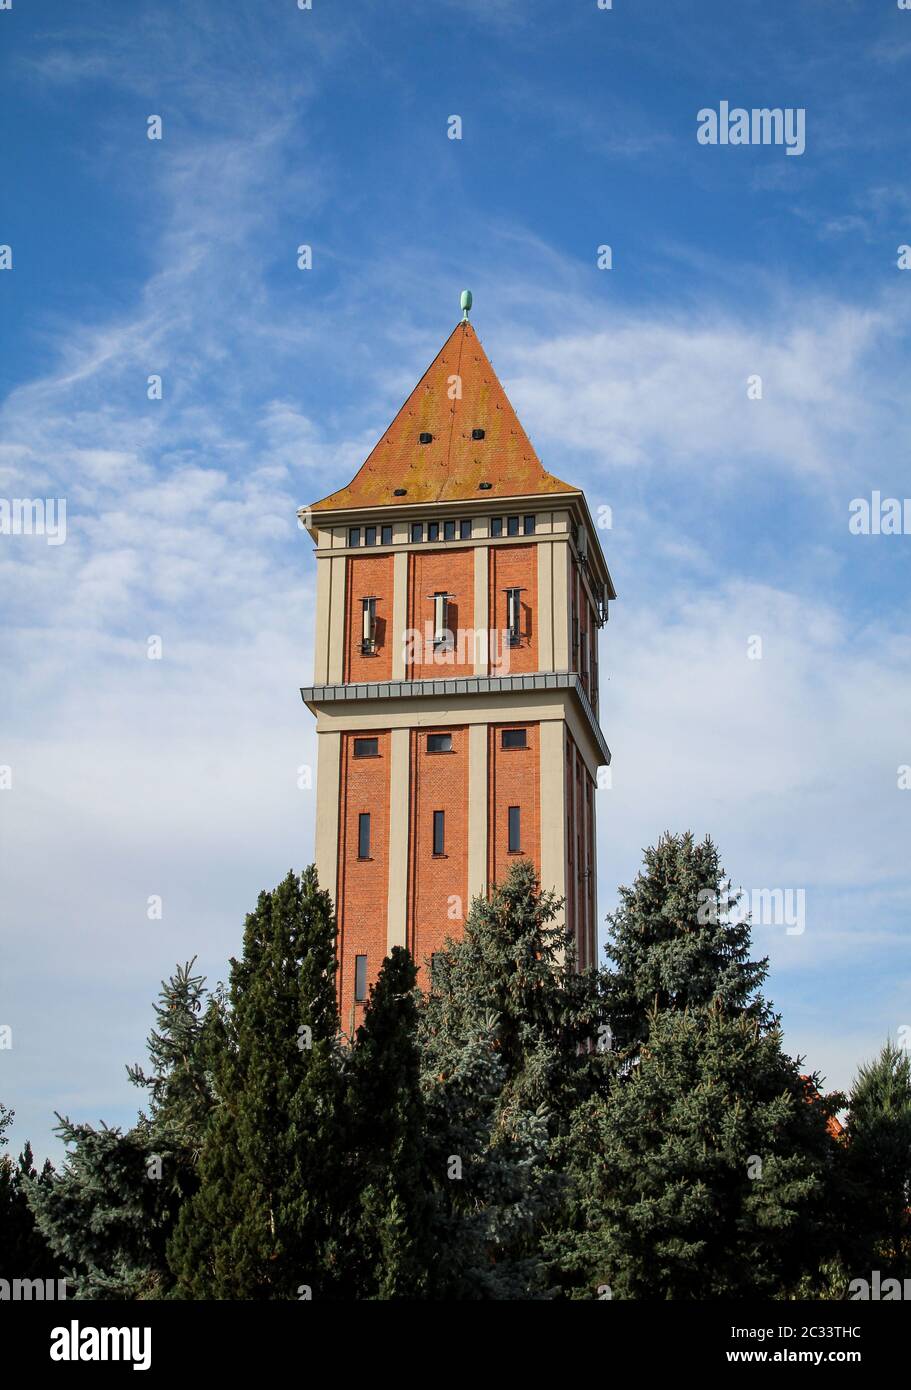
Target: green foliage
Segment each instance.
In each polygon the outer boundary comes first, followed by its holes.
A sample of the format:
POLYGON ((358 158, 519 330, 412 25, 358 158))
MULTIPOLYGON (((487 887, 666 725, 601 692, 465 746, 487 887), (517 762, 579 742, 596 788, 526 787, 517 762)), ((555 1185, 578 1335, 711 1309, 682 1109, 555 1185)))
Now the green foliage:
POLYGON ((759 991, 768 965, 749 961, 749 923, 728 917, 736 901, 710 839, 699 845, 689 835, 666 835, 645 854, 645 866, 632 887, 620 889, 621 906, 611 918, 608 951, 617 968, 607 976, 605 989, 617 1064, 607 1088, 576 1108, 563 1154, 575 1186, 563 1226, 550 1232, 546 1247, 563 1286, 573 1298, 597 1297, 601 1288, 620 1298, 717 1298, 772 1293, 793 1285, 835 1251, 835 1234, 827 1211, 837 1170, 837 1151, 825 1125, 842 1097, 820 1097, 815 1078, 801 1078, 797 1063, 783 1054, 777 1020, 759 991))
POLYGON ((195 959, 182 966, 178 966, 173 976, 162 984, 158 1002, 154 1007, 157 1023, 146 1043, 152 1069, 147 1073, 137 1064, 127 1068, 130 1081, 148 1092, 150 1124, 157 1133, 167 1132, 173 1143, 183 1145, 195 1161, 202 1133, 214 1102, 212 1069, 214 1040, 219 1036, 224 1004, 221 988, 207 996, 204 976, 191 974, 195 959))
MULTIPOLYGON (((32 1186, 45 1188, 52 1182, 53 1170, 50 1162, 46 1160, 40 1173, 34 1168, 31 1145, 27 1140, 17 1162, 7 1155, 0 1155, 0 1278, 10 1280, 19 1278, 42 1279, 60 1277, 61 1271, 58 1263, 38 1229, 28 1201, 28 1192, 32 1186)), ((0 1147, 7 1144, 5 1133, 15 1114, 0 1103, 0 1147)))
POLYGON ((911 1054, 887 1042, 874 1062, 860 1067, 851 1092, 845 1137, 848 1201, 846 1242, 855 1274, 866 1276, 875 1267, 885 1275, 903 1278, 911 1274, 911 1054))
POLYGON ((227 1005, 213 1040, 212 1055, 219 1101, 206 1128, 199 1165, 199 1190, 183 1210, 169 1249, 169 1261, 183 1297, 211 1299, 291 1299, 311 1295, 323 1299, 343 1296, 350 1276, 351 1145, 345 1124, 345 1080, 336 1009, 335 925, 329 896, 320 890, 312 867, 299 878, 291 872, 274 892, 260 894, 256 910, 247 916, 241 960, 232 959, 227 1005))
MULTIPOLYGON (((261 896, 246 920, 242 956, 230 963, 229 986, 209 993, 189 963, 162 986, 145 1069, 131 1066, 129 1076, 146 1094, 146 1108, 129 1131, 59 1122, 68 1150, 63 1170, 36 1172, 27 1145, 18 1165, 0 1158, 0 1248, 11 1277, 65 1274, 79 1298, 459 1300, 613 1296, 619 1298, 845 1298, 849 1271, 907 1275, 911 1242, 911 1071, 908 1054, 890 1046, 857 1076, 844 1138, 833 1139, 827 1124, 844 1097, 823 1095, 783 1050, 777 1019, 761 993, 768 963, 750 960, 750 923, 730 918, 737 901, 711 841, 663 835, 609 921, 611 971, 576 971, 571 940, 556 920, 561 905, 523 862, 487 897, 473 901, 463 935, 435 957, 432 987, 422 994, 409 953, 396 947, 382 966, 355 1039, 340 1037, 336 990, 336 927, 331 903, 311 868, 261 896)), ((0 1105, 0 1146, 11 1117, 0 1105)))
POLYGON ((794 1062, 782 1053, 777 1031, 765 1032, 747 1014, 729 1016, 716 1004, 705 1009, 652 1015, 649 1040, 629 1076, 617 1075, 606 1101, 597 1101, 577 1118, 589 1148, 601 1157, 581 1178, 583 1234, 576 1244, 576 1268, 587 1272, 590 1290, 605 1283, 620 1298, 710 1298, 770 1295, 797 1280, 818 1259, 828 1240, 826 1197, 831 1158, 824 1107, 808 1102, 807 1087, 794 1062))
POLYGON ((148 1076, 137 1066, 127 1068, 131 1081, 149 1092, 149 1109, 126 1134, 117 1128, 74 1123, 59 1114, 57 1130, 69 1149, 61 1172, 48 1182, 30 1184, 28 1197, 40 1231, 61 1262, 76 1298, 125 1300, 163 1297, 173 1285, 165 1258, 165 1248, 182 1204, 196 1188, 196 1164, 204 1118, 213 1102, 208 1071, 209 1035, 218 1001, 211 1001, 209 1012, 203 1016, 204 978, 192 974, 192 961, 163 983, 155 1010, 157 1025, 147 1043, 152 1069, 148 1076))
POLYGON ((792 1288, 783 1290, 774 1296, 784 1300, 815 1301, 845 1301, 849 1299, 850 1276, 845 1267, 841 1256, 820 1261, 818 1269, 806 1273, 792 1288))
POLYGON ((768 961, 750 962, 750 921, 730 921, 730 914, 739 900, 723 870, 715 844, 708 837, 699 845, 689 833, 663 835, 655 847, 644 850, 645 867, 632 886, 619 888, 620 907, 608 917, 607 954, 615 966, 607 981, 607 1002, 615 1048, 624 1056, 634 1056, 638 1045, 647 1038, 651 1013, 710 1004, 717 1000, 729 1009, 743 1010, 767 1024, 776 1022, 758 992, 767 976, 768 961))
POLYGON ((424 1297, 430 1281, 433 1258, 430 1247, 433 1198, 426 1185, 427 1143, 425 1103, 420 1084, 420 1059, 417 1041, 418 1006, 415 965, 407 951, 394 946, 373 988, 350 1060, 347 1100, 355 1167, 356 1208, 351 1221, 354 1290, 358 1298, 390 1300, 424 1297))
POLYGON ((540 892, 532 867, 520 863, 490 897, 473 901, 462 938, 437 956, 432 988, 423 1005, 420 1028, 423 1078, 428 1110, 431 1175, 438 1196, 435 1295, 456 1298, 508 1298, 544 1296, 549 1290, 548 1272, 540 1253, 540 1231, 565 1197, 567 1180, 553 1161, 555 1142, 567 1131, 572 1110, 595 1090, 606 1068, 605 1056, 595 1050, 604 1016, 598 973, 576 971, 568 934, 554 922, 560 903, 551 893, 540 892))

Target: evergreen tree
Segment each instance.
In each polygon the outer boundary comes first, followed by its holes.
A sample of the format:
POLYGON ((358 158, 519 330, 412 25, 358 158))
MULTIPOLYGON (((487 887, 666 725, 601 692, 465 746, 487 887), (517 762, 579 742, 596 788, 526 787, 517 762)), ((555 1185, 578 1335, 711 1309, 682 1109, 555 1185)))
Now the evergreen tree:
POLYGON ((575 1118, 578 1191, 575 1228, 553 1243, 576 1297, 704 1299, 775 1295, 793 1286, 834 1250, 829 1207, 834 1155, 826 1123, 841 1097, 815 1098, 815 1078, 801 1078, 796 1063, 783 1054, 777 1029, 767 1029, 746 1011, 727 1010, 717 1001, 700 1008, 654 1011, 636 1066, 615 1075, 609 1094, 582 1107, 575 1118))
POLYGON ((39 1229, 62 1263, 71 1288, 80 1299, 118 1299, 157 1298, 166 1295, 172 1284, 164 1252, 182 1204, 196 1188, 195 1166, 205 1118, 213 1102, 208 1070, 209 1034, 218 1011, 217 999, 203 1015, 204 978, 192 974, 192 962, 179 968, 163 985, 155 1009, 157 1024, 147 1043, 153 1070, 147 1075, 138 1065, 126 1068, 133 1083, 149 1091, 149 1108, 127 1132, 103 1125, 74 1124, 59 1114, 57 1130, 69 1149, 61 1173, 48 1182, 31 1183, 28 1192, 39 1229))
POLYGON ((298 878, 291 872, 274 891, 261 893, 255 910, 246 917, 242 959, 231 961, 228 1003, 213 1051, 217 1090, 221 1100, 206 1129, 199 1166, 199 1191, 183 1210, 169 1249, 169 1259, 183 1297, 225 1299, 283 1299, 340 1297, 350 1286, 350 1142, 344 1126, 344 1072, 339 1040, 335 980, 335 925, 329 896, 319 890, 313 867, 298 878))
POLYGON ((352 1230, 357 1297, 386 1300, 425 1297, 429 1282, 432 1197, 426 1182, 426 1113, 420 1082, 420 1061, 417 1040, 416 968, 409 953, 397 945, 383 964, 370 996, 351 1057, 348 1093, 358 1203, 352 1230))
POLYGON ((490 896, 473 901, 462 938, 436 956, 432 987, 423 1004, 420 1030, 423 1075, 431 1135, 430 1161, 438 1197, 436 1242, 439 1255, 433 1296, 457 1298, 543 1297, 550 1291, 547 1270, 540 1254, 540 1233, 565 1197, 566 1181, 553 1160, 555 1143, 569 1129, 572 1112, 601 1083, 606 1059, 596 1048, 604 1018, 598 973, 576 971, 569 935, 554 921, 560 904, 552 893, 541 892, 531 865, 519 864, 490 896))
POLYGON ((575 1297, 596 1297, 602 1287, 618 1297, 703 1298, 777 1292, 792 1287, 837 1251, 828 1210, 837 1188, 837 1151, 826 1125, 840 1098, 823 1096, 782 1051, 777 1019, 761 993, 768 962, 750 960, 750 922, 730 918, 737 902, 711 839, 697 845, 690 833, 663 836, 656 847, 646 850, 644 868, 631 888, 620 888, 620 907, 610 918, 608 953, 616 967, 604 983, 616 1063, 607 1089, 577 1108, 562 1154, 575 1183, 563 1226, 551 1234, 546 1248, 565 1290, 575 1297))
POLYGON ((679 835, 665 833, 655 847, 644 850, 645 867, 632 886, 619 889, 620 907, 608 917, 607 953, 615 968, 607 977, 607 1005, 614 1045, 622 1057, 630 1058, 647 1035, 651 1012, 720 1002, 728 1009, 745 1010, 768 1026, 776 1022, 758 992, 767 974, 768 960, 750 961, 750 921, 729 919, 739 900, 724 872, 714 843, 708 837, 698 845, 689 831, 679 835))
POLYGON ((851 1267, 860 1277, 876 1267, 886 1276, 903 1278, 911 1275, 911 1054, 887 1042, 874 1062, 860 1067, 851 1092, 845 1137, 848 1198, 846 1217, 846 1245, 851 1267))
POLYGON ((183 966, 178 966, 173 976, 163 983, 158 1002, 154 1007, 157 1025, 150 1033, 146 1046, 152 1068, 148 1073, 138 1064, 127 1068, 131 1082, 148 1092, 149 1120, 156 1133, 167 1132, 174 1142, 183 1144, 188 1164, 194 1167, 205 1126, 215 1102, 212 1073, 214 1040, 219 1036, 224 1007, 223 990, 219 987, 208 996, 204 976, 191 974, 195 959, 183 966))
MULTIPOLYGON (((8 1154, 0 1155, 0 1278, 10 1280, 20 1278, 39 1279, 58 1278, 62 1273, 59 1264, 37 1227, 28 1199, 28 1191, 32 1185, 47 1187, 52 1181, 53 1169, 48 1159, 39 1173, 35 1168, 30 1144, 27 1140, 16 1164, 8 1154)), ((5 1133, 15 1114, 0 1103, 0 1147, 7 1144, 5 1133)))

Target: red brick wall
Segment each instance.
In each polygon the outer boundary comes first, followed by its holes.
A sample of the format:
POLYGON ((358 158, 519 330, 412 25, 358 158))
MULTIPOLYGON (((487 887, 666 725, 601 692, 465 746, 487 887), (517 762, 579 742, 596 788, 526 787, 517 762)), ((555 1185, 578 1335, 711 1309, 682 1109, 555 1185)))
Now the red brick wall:
POLYGON ((597 882, 597 860, 595 822, 595 802, 596 784, 586 773, 586 780, 588 811, 587 819, 589 864, 591 870, 588 881, 589 911, 589 930, 584 963, 589 966, 597 964, 597 929, 596 906, 597 882))
POLYGON ((379 756, 375 758, 354 758, 354 734, 343 733, 341 743, 338 915, 340 968, 338 979, 342 1030, 347 1031, 362 1020, 362 1007, 354 1009, 355 955, 367 954, 368 985, 375 981, 386 952, 387 926, 390 766, 390 736, 388 731, 377 732, 372 730, 365 733, 378 738, 379 756), (371 816, 370 859, 358 860, 358 826, 360 812, 369 812, 371 816))
POLYGON ((511 865, 518 860, 529 860, 540 874, 540 812, 539 727, 535 722, 517 724, 498 724, 489 726, 488 789, 488 879, 490 884, 504 881, 511 865), (508 808, 511 804, 521 807, 521 856, 508 852, 508 808), (523 749, 501 749, 500 730, 514 727, 527 728, 527 747, 523 749))
POLYGON ((490 671, 492 675, 529 673, 538 671, 537 576, 537 545, 500 546, 489 546, 489 627, 498 634, 496 651, 503 659, 495 665, 491 663, 490 671), (503 650, 501 634, 508 624, 507 597, 503 590, 510 587, 523 588, 521 596, 520 645, 503 650))
POLYGON ((566 874, 566 895, 565 926, 575 939, 577 935, 577 899, 576 884, 577 874, 576 865, 577 855, 575 833, 572 821, 572 810, 574 803, 575 774, 574 761, 575 752, 573 742, 567 730, 564 730, 564 792, 567 821, 566 851, 567 855, 566 874))
POLYGON ((598 630, 595 611, 582 580, 579 566, 574 557, 570 559, 570 669, 581 674, 583 685, 596 713, 598 706, 598 674, 597 651, 598 630))
POLYGON ((427 596, 437 592, 447 592, 455 595, 449 606, 449 624, 458 645, 458 629, 471 630, 474 624, 474 549, 465 547, 451 550, 422 550, 409 552, 407 627, 421 632, 421 644, 417 659, 406 663, 406 679, 441 679, 474 674, 473 648, 469 639, 464 639, 461 654, 457 648, 446 661, 422 660, 432 655, 432 646, 423 644, 428 625, 432 640, 434 609, 433 600, 427 596))
POLYGON ((426 986, 425 961, 443 946, 446 936, 459 937, 468 905, 468 728, 445 725, 438 730, 423 727, 411 732, 410 784, 408 945, 421 972, 420 981, 426 986), (440 810, 445 813, 444 858, 433 854, 433 812, 440 810), (434 732, 451 732, 452 753, 427 753, 427 734, 434 732))
POLYGON ((595 963, 596 945, 596 924, 594 914, 595 890, 594 783, 568 731, 566 737, 566 800, 568 825, 566 891, 566 926, 575 938, 579 968, 595 963))
POLYGON ((345 657, 343 680, 348 681, 370 681, 387 680, 391 677, 392 661, 393 554, 371 555, 348 556, 346 578, 345 657), (362 630, 362 599, 370 595, 377 596, 376 652, 367 656, 361 652, 362 630))
MULTIPOLYGON (((446 936, 460 936, 468 903, 468 803, 469 729, 463 725, 411 730, 408 847, 407 943, 421 971, 421 983, 426 986, 425 961, 443 946, 446 936), (425 750, 429 732, 450 732, 454 751, 435 755, 425 750), (444 858, 433 854, 433 811, 445 811, 444 858)), ((386 953, 389 850, 390 734, 378 732, 378 758, 353 758, 354 734, 342 734, 340 779, 342 816, 339 841, 339 988, 342 1028, 347 1032, 362 1020, 362 1007, 354 1007, 355 955, 368 956, 368 985, 374 982, 386 953), (371 859, 358 860, 358 817, 363 810, 371 813, 371 859)), ((512 863, 524 858, 540 873, 540 785, 539 726, 536 722, 494 723, 488 730, 488 883, 504 882, 512 863), (521 855, 508 851, 508 806, 521 807, 521 855), (526 749, 502 749, 501 730, 516 727, 527 729, 526 749)), ((580 969, 596 962, 594 790, 595 786, 568 731, 564 742, 567 816, 566 925, 575 938, 580 969)))

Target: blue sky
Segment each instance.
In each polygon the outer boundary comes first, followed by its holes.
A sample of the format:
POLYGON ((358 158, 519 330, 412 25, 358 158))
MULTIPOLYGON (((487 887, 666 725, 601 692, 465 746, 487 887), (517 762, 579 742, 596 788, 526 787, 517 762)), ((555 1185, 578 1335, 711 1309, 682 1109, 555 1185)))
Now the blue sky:
POLYGON ((851 498, 910 494, 907 394, 911 276, 896 266, 911 229, 907 106, 911 16, 892 0, 741 0, 618 0, 605 12, 592 0, 315 1, 103 3, 15 3, 0 15, 0 243, 13 247, 13 270, 0 273, 0 497, 66 497, 68 540, 0 535, 3 648, 0 762, 12 767, 12 788, 0 792, 1 1022, 13 1027, 13 1048, 0 1051, 0 1098, 18 1112, 13 1139, 57 1155, 52 1113, 126 1124, 136 1108, 123 1065, 141 1057, 159 979, 194 953, 211 979, 222 977, 258 891, 311 859, 314 805, 297 772, 315 759, 313 726, 297 692, 311 677, 314 563, 294 510, 348 480, 452 328, 462 287, 474 290, 473 322, 545 465, 614 513, 603 543, 620 596, 602 638, 602 722, 614 753, 613 784, 599 799, 599 908, 604 912, 664 828, 713 833, 735 884, 806 891, 806 931, 757 927, 789 1048, 844 1088, 858 1063, 911 1021, 909 792, 898 788, 898 767, 911 763, 909 536, 850 536, 851 498), (807 151, 698 144, 696 112, 720 104, 805 109, 807 151), (298 244, 313 245, 313 270, 296 269, 298 244), (146 399, 151 373, 163 376, 163 400, 146 399), (145 138, 149 115, 162 116, 163 140, 145 138), (600 244, 612 246, 613 270, 596 268, 600 244), (446 138, 450 115, 462 116, 462 140, 446 138), (748 400, 747 378, 759 374, 764 396, 748 400), (161 921, 147 919, 149 896, 162 897, 161 921), (161 636, 162 660, 147 659, 149 636, 161 636))

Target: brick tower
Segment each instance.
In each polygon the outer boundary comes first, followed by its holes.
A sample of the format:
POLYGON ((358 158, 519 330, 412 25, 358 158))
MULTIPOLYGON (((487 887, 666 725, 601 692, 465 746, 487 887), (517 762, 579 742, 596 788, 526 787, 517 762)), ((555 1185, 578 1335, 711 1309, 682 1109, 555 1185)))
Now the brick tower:
POLYGON ((384 957, 394 944, 406 945, 422 968, 464 921, 471 899, 502 879, 517 857, 531 860, 543 885, 566 899, 565 916, 583 966, 596 959, 595 793, 599 768, 611 760, 599 723, 598 633, 615 593, 584 494, 543 469, 467 317, 468 293, 464 316, 350 484, 299 512, 317 547, 314 685, 300 692, 317 719, 318 757, 315 857, 320 883, 336 902, 339 927, 339 987, 343 1026, 352 1029, 384 957))

